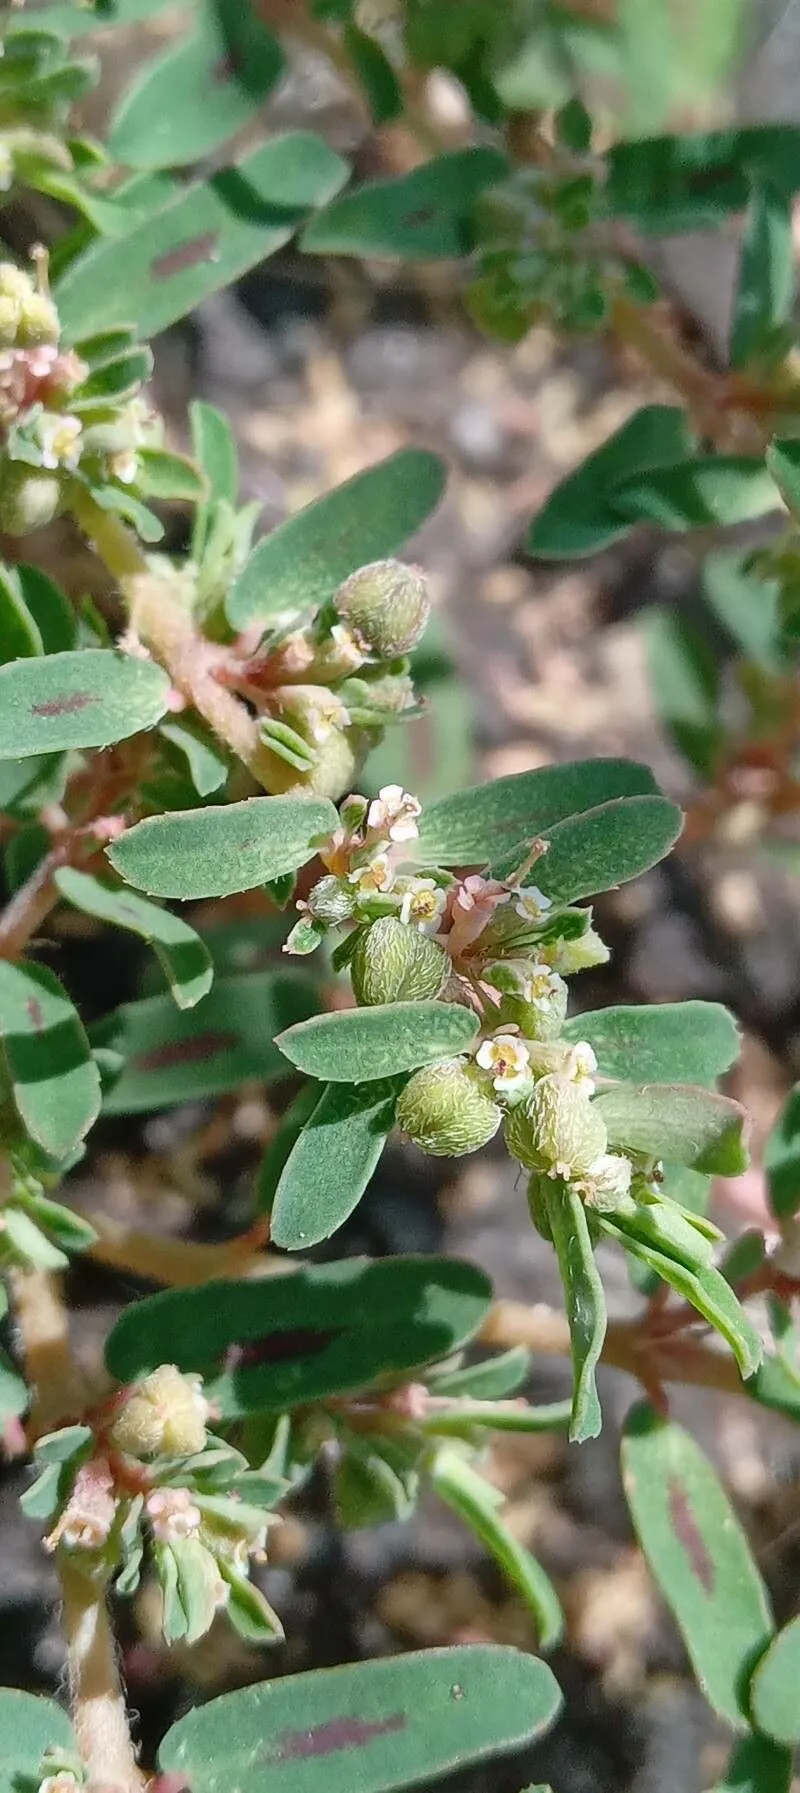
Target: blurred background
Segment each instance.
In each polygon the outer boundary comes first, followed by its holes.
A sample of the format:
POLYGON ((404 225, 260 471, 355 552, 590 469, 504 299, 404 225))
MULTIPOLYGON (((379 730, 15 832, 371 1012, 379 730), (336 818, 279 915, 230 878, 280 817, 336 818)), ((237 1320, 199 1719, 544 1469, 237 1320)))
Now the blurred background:
MULTIPOLYGON (((728 1086, 753 1114, 756 1168, 737 1184, 717 1188, 715 1217, 731 1232, 767 1220, 759 1163, 764 1140, 800 1067, 800 853, 764 850, 758 777, 745 778, 713 827, 703 818, 703 782, 674 744, 648 666, 653 616, 678 613, 699 630, 723 673, 739 646, 703 601, 703 553, 696 541, 643 530, 586 563, 535 564, 521 547, 528 518, 563 477, 643 404, 675 398, 625 350, 600 337, 567 339, 538 324, 514 348, 492 345, 466 318, 458 267, 405 267, 302 256, 288 249, 156 341, 156 396, 177 445, 187 446, 186 404, 207 397, 230 418, 240 447, 244 497, 261 501, 263 530, 405 442, 436 449, 451 470, 446 501, 412 549, 429 578, 437 617, 417 664, 431 710, 370 763, 370 784, 399 779, 425 799, 492 776, 593 754, 625 754, 650 762, 666 792, 689 806, 693 827, 666 865, 597 904, 598 927, 614 951, 610 965, 571 986, 580 1006, 707 997, 727 1002, 743 1025, 742 1059, 728 1086)), ((567 1640, 553 1664, 567 1698, 558 1730, 534 1752, 452 1783, 452 1793, 515 1793, 530 1780, 548 1780, 556 1793, 698 1793, 716 1778, 726 1741, 692 1682, 681 1645, 635 1549, 618 1479, 618 1425, 635 1390, 609 1371, 600 1379, 606 1426, 600 1440, 573 1449, 556 1437, 507 1437, 496 1445, 491 1475, 509 1496, 508 1522, 554 1577, 567 1611, 567 1640)), ((220 1627, 191 1652, 158 1653, 146 1597, 121 1617, 127 1683, 147 1747, 187 1701, 250 1678, 421 1645, 488 1639, 533 1646, 529 1617, 455 1518, 431 1502, 409 1525, 338 1534, 323 1473, 275 1537, 263 1585, 286 1626, 287 1642, 265 1664, 220 1627)), ((213 1103, 102 1123, 72 1191, 87 1217, 107 1216, 101 1258, 72 1272, 81 1353, 91 1365, 119 1306, 151 1285, 115 1271, 114 1226, 221 1244, 246 1223, 253 1172, 276 1117, 256 1085, 213 1103)), ((331 1253, 445 1251, 473 1258, 492 1275, 498 1295, 560 1303, 550 1250, 530 1230, 523 1192, 499 1144, 459 1164, 426 1159, 398 1143, 384 1157, 373 1186, 331 1253)), ((732 1398, 683 1390, 674 1407, 725 1473, 785 1622, 800 1596, 800 1435, 787 1423, 732 1398)), ((664 129, 800 119, 800 4, 795 0, 716 0, 708 31, 738 46, 719 85, 674 104, 664 129)), ((21 1477, 11 1464, 0 1472, 0 1680, 40 1689, 56 1687, 63 1670, 51 1572, 15 1502, 21 1477)), ((292 50, 290 73, 265 111, 269 127, 312 126, 368 176, 403 171, 419 159, 419 147, 399 126, 372 132, 330 63, 291 36, 291 0, 280 9, 292 50)), ((670 324, 710 370, 723 359, 739 253, 735 231, 654 241, 670 324)), ((143 963, 117 933, 103 954, 76 914, 61 924, 60 954, 90 1018, 142 989, 143 963)), ((98 37, 105 73, 100 89, 82 104, 84 125, 98 132, 134 67, 181 28, 167 7, 153 21, 98 37)), ((453 145, 472 130, 464 96, 451 76, 433 75, 424 101, 453 145)), ((648 128, 658 47, 630 72, 630 134, 648 128)), ((225 905, 253 930, 239 932, 237 970, 255 967, 266 948, 254 897, 225 905)), ((601 1251, 611 1314, 634 1313, 637 1300, 621 1259, 601 1251)), ((544 1359, 533 1367, 532 1397, 553 1398, 568 1388, 568 1366, 544 1359)), ((53 235, 59 220, 43 201, 40 234, 53 235)), ((169 521, 177 545, 184 519, 169 521)))

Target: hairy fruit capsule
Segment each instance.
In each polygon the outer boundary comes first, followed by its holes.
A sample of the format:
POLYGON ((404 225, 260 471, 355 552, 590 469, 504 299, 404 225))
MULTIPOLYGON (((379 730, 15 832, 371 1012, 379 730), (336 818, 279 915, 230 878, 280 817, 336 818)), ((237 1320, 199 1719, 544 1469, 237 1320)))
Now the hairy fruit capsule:
POLYGON ((476 1150, 488 1143, 497 1131, 501 1118, 501 1110, 491 1097, 480 1078, 464 1059, 454 1058, 424 1067, 414 1073, 399 1097, 396 1112, 397 1123, 415 1144, 433 1156, 459 1156, 476 1150))
POLYGON ((351 961, 352 984, 358 1001, 367 1006, 403 1001, 417 1001, 436 998, 440 993, 450 968, 449 959, 442 947, 417 929, 404 925, 396 916, 385 916, 376 921, 359 939, 351 961))
POLYGON ((185 1456, 201 1451, 205 1447, 207 1407, 196 1379, 186 1377, 173 1365, 162 1365, 134 1388, 111 1429, 110 1438, 116 1449, 135 1457, 146 1457, 154 1455, 185 1456))
POLYGON ((548 1075, 539 1080, 526 1098, 506 1116, 505 1136, 509 1151, 528 1169, 547 1173, 570 1181, 585 1176, 591 1166, 607 1150, 607 1131, 599 1110, 593 1107, 587 1093, 575 1082, 558 1075, 548 1075))
POLYGON ((411 651, 421 640, 429 619, 430 605, 424 578, 414 569, 394 559, 369 564, 354 572, 337 590, 334 600, 337 610, 368 648, 382 660, 392 660, 411 651))

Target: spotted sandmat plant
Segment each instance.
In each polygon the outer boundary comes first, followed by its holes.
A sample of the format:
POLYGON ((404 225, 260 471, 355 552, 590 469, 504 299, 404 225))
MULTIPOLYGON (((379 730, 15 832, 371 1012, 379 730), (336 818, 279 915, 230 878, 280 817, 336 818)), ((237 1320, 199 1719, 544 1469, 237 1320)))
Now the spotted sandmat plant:
MULTIPOLYGON (((431 606, 425 569, 401 556, 442 499, 447 470, 434 453, 405 446, 257 539, 258 505, 240 501, 236 445, 224 415, 204 402, 192 405, 189 454, 174 449, 152 394, 149 339, 300 232, 306 251, 459 259, 474 244, 471 311, 506 337, 521 335, 546 301, 564 327, 599 325, 608 307, 648 321, 649 291, 624 242, 604 247, 597 219, 624 179, 624 143, 600 181, 585 108, 560 92, 545 118, 520 108, 526 37, 544 54, 567 25, 561 7, 530 10, 476 0, 274 6, 194 0, 185 30, 139 72, 118 103, 106 146, 79 134, 74 107, 98 73, 83 32, 159 12, 157 0, 109 0, 108 6, 7 9, 0 21, 0 188, 57 202, 71 220, 50 244, 0 250, 0 812, 6 904, 0 915, 0 1262, 7 1347, 0 1361, 0 1421, 5 1452, 32 1463, 23 1506, 59 1576, 69 1674, 63 1703, 0 1690, 0 1793, 262 1793, 391 1793, 529 1744, 553 1724, 562 1697, 546 1658, 564 1632, 558 1588, 505 1521, 490 1449, 502 1432, 566 1431, 577 1447, 602 1427, 601 1361, 630 1371, 645 1395, 624 1426, 623 1475, 634 1525, 705 1694, 735 1738, 722 1788, 783 1793, 797 1740, 797 1621, 778 1632, 750 1549, 712 1468, 667 1410, 671 1382, 700 1383, 800 1417, 796 1326, 799 1114, 791 1098, 768 1149, 773 1235, 729 1242, 707 1216, 711 1180, 746 1168, 746 1116, 717 1086, 738 1053, 734 1020, 716 1003, 585 1010, 579 974, 609 959, 588 901, 654 866, 678 840, 683 818, 644 765, 613 757, 548 767, 463 790, 455 775, 424 796, 410 787, 403 732, 438 705, 423 689, 431 606), (462 1645, 255 1682, 184 1713, 144 1764, 127 1712, 111 1618, 120 1600, 149 1602, 167 1650, 229 1624, 257 1653, 283 1636, 260 1574, 287 1504, 315 1472, 327 1475, 335 1522, 344 1528, 405 1521, 431 1492, 471 1528, 528 1608, 532 1648, 462 1645), (106 1338, 103 1383, 90 1385, 71 1350, 61 1277, 78 1254, 103 1253, 71 1180, 98 1118, 147 1114, 228 1094, 254 1081, 271 1090, 280 1119, 255 1176, 245 1231, 220 1250, 138 1234, 119 1243, 117 1263, 158 1290, 128 1305, 106 1338), (564 1315, 495 1299, 482 1266, 443 1257, 337 1258, 331 1241, 366 1192, 394 1130, 435 1159, 504 1151, 564 1283, 564 1315), (377 129, 402 115, 420 131, 418 74, 444 63, 483 120, 481 142, 437 153, 394 181, 351 185, 349 165, 312 131, 265 134, 229 166, 218 160, 282 78, 294 32, 359 83, 377 129), (106 948, 119 928, 153 949, 159 968, 140 995, 85 1025, 53 949, 76 910, 106 948), (545 1344, 572 1359, 570 1398, 538 1407, 527 1396, 532 1361, 545 1344), (607 1322, 602 1271, 608 1249, 625 1251, 641 1305, 632 1320, 607 1322), (541 139, 556 161, 532 174, 527 151, 541 139), (180 507, 188 526, 177 549, 165 507, 180 507), (224 903, 246 891, 256 907, 247 923, 224 903), (220 922, 195 927, 194 903, 212 901, 220 922), (87 553, 75 578, 65 549, 80 539, 87 553)), ((581 480, 555 493, 533 527, 584 548, 628 527, 632 497, 598 521, 581 480)), ((666 450, 689 454, 680 411, 656 406, 628 429, 618 478, 666 450)), ((737 493, 753 470, 727 466, 737 493)))

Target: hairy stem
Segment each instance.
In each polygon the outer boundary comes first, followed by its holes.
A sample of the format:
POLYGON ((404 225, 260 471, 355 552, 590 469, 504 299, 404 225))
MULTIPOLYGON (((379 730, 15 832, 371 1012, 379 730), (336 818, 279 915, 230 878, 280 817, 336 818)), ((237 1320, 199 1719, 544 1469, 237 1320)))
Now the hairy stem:
POLYGON ((17 1271, 12 1272, 12 1289, 15 1319, 22 1348, 27 1380, 33 1391, 33 1401, 27 1427, 28 1438, 32 1442, 80 1411, 84 1395, 83 1384, 71 1353, 67 1312, 62 1299, 60 1279, 45 1270, 17 1271))
POLYGON ((107 1608, 105 1589, 71 1563, 60 1563, 63 1598, 63 1620, 66 1635, 70 1705, 81 1759, 88 1773, 89 1787, 113 1789, 115 1793, 140 1793, 146 1780, 137 1766, 118 1669, 117 1651, 107 1608))

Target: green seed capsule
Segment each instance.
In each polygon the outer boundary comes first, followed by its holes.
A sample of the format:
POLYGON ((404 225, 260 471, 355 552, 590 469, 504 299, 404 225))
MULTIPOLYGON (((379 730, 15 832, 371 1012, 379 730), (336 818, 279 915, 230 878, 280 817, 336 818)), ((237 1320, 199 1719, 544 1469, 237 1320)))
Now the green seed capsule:
POLYGON ((548 1075, 538 1081, 528 1096, 506 1116, 505 1135, 509 1151, 529 1169, 553 1173, 569 1181, 583 1176, 607 1148, 607 1132, 599 1110, 593 1107, 588 1095, 574 1082, 558 1075, 548 1075))
POLYGON ((354 895, 352 885, 333 875, 327 875, 320 879, 309 893, 307 906, 309 914, 315 919, 328 925, 338 925, 352 917, 354 907, 354 895))
POLYGON ((358 1002, 368 1006, 403 1001, 417 1001, 436 998, 440 993, 450 968, 450 960, 442 947, 415 928, 404 925, 394 916, 385 916, 376 921, 360 938, 351 962, 352 983, 358 1002))
POLYGON ((454 1157, 475 1151, 487 1143, 497 1131, 501 1118, 501 1111, 464 1058, 444 1060, 416 1071, 399 1097, 396 1113, 397 1123, 419 1147, 435 1156, 454 1157))
POLYGON ((424 579, 417 571, 394 559, 372 563, 354 572, 336 591, 334 602, 339 613, 367 646, 382 660, 392 660, 411 651, 420 641, 427 625, 430 612, 430 604, 424 579))

